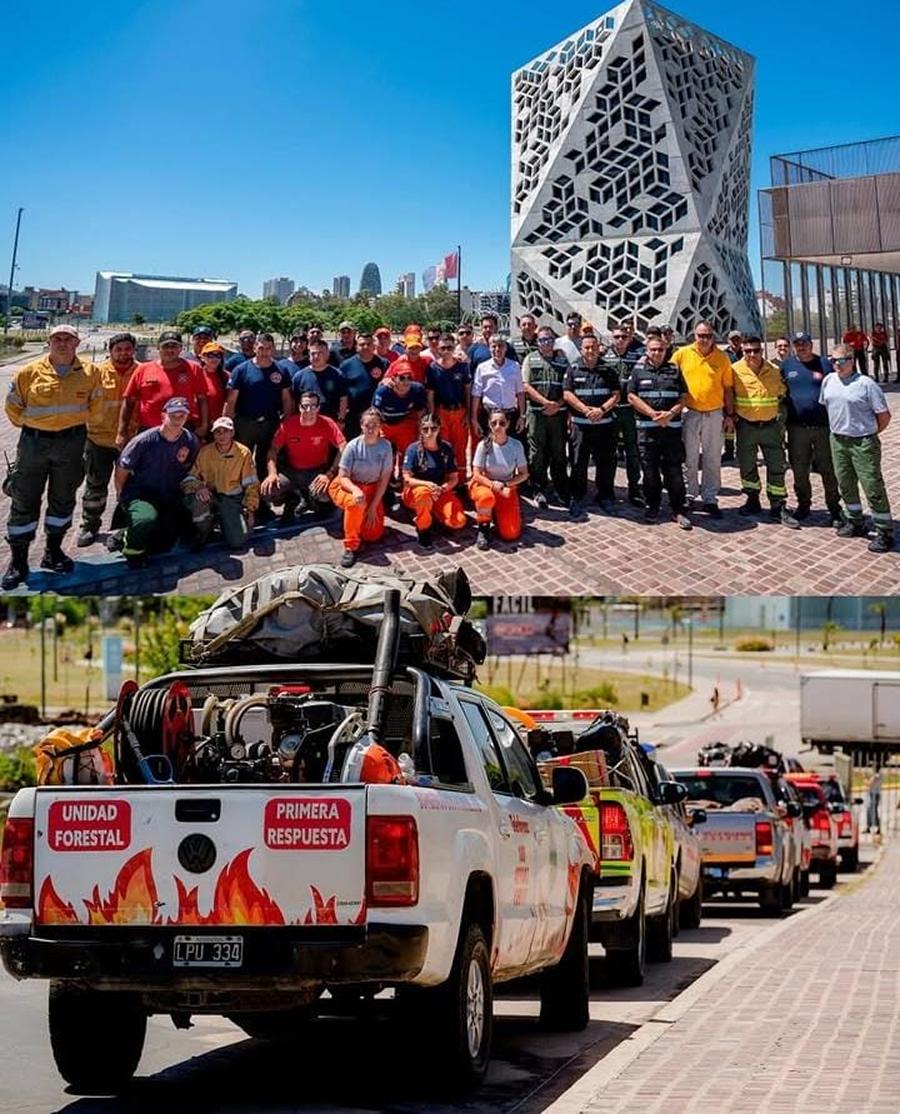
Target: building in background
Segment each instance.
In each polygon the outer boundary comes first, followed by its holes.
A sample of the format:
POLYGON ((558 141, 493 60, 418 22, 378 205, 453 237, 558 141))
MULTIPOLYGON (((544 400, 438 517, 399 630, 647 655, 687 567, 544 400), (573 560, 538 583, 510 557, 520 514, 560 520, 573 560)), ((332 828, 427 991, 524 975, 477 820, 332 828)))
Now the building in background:
POLYGON ((294 280, 286 277, 278 277, 264 281, 263 288, 263 299, 269 299, 274 298, 282 305, 286 305, 289 299, 294 292, 295 288, 294 280))
POLYGON ((380 272, 378 265, 373 262, 367 262, 363 269, 359 285, 359 293, 367 295, 371 297, 379 297, 382 293, 382 284, 380 272))
POLYGON ((802 329, 812 335, 818 352, 840 339, 852 324, 871 336, 874 323, 884 324, 891 347, 898 338, 900 323, 900 135, 882 139, 778 155, 770 159, 771 187, 759 192, 760 231, 763 284, 769 296, 765 308, 769 337, 802 329))
POLYGON ((513 170, 511 208, 513 314, 528 310, 561 330, 568 312, 575 309, 605 332, 615 322, 629 320, 640 330, 653 323, 670 322, 678 334, 688 334, 699 317, 709 319, 723 336, 731 329, 758 330, 759 316, 747 254, 754 61, 748 54, 647 0, 627 0, 515 72, 512 81, 513 170))
POLYGON ((333 277, 332 286, 332 293, 334 297, 349 299, 350 295, 350 277, 346 275, 342 275, 333 277))
POLYGON ((877 631, 881 624, 881 611, 883 605, 886 628, 895 630, 900 628, 900 597, 823 597, 776 596, 762 597, 728 596, 725 600, 725 623, 730 628, 760 629, 764 631, 821 629, 828 622, 850 631, 877 631))
POLYGON ((397 277, 396 292, 409 299, 415 298, 416 294, 416 277, 414 272, 406 272, 397 277))
POLYGON ((119 272, 97 272, 94 299, 94 320, 101 323, 117 322, 130 323, 138 316, 148 323, 172 321, 178 313, 206 303, 233 301, 237 295, 237 283, 219 279, 186 278, 119 272))

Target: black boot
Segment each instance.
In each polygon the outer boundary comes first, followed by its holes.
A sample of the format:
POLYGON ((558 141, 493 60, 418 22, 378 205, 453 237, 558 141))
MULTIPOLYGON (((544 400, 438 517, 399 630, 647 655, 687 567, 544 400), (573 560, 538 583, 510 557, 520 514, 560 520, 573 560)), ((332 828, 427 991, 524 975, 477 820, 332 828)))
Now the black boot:
POLYGON ((12 591, 27 580, 29 573, 28 554, 30 542, 17 541, 10 543, 11 555, 11 561, 0 582, 0 587, 4 591, 12 591))
POLYGON ((761 504, 759 494, 752 493, 747 495, 745 503, 739 508, 738 513, 743 516, 749 516, 761 512, 761 504))
POLYGON ((486 523, 480 523, 477 528, 476 547, 481 550, 485 550, 489 549, 491 544, 490 535, 490 524, 486 523))
POLYGON ((45 570, 63 574, 72 573, 75 563, 62 550, 62 535, 48 535, 46 541, 46 550, 41 562, 41 568, 45 570))

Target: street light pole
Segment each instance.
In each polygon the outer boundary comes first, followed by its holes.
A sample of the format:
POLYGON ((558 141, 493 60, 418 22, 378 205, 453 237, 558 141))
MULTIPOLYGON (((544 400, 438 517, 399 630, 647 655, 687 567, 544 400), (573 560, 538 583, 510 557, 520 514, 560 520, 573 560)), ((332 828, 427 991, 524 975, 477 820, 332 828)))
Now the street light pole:
POLYGON ((6 311, 4 323, 4 336, 8 335, 9 324, 11 316, 13 287, 16 265, 19 236, 23 207, 19 207, 17 214, 16 228, 11 262, 6 311))
POLYGON ((693 689, 693 662, 692 658, 693 652, 693 621, 690 617, 687 621, 688 629, 688 688, 693 689))

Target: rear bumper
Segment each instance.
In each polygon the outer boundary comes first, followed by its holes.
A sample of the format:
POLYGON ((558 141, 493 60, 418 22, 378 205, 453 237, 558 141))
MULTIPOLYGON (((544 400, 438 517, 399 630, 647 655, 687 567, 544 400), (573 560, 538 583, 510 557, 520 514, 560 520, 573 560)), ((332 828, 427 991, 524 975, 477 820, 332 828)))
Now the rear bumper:
POLYGON ((764 859, 752 864, 744 862, 731 864, 726 862, 703 865, 704 889, 709 893, 721 889, 740 887, 749 890, 764 885, 776 884, 780 881, 778 863, 773 859, 764 859))
POLYGON ((175 968, 172 960, 175 935, 223 935, 223 930, 160 927, 132 928, 103 927, 87 935, 84 929, 38 929, 38 934, 0 937, 0 957, 7 972, 15 978, 69 978, 139 989, 175 990, 212 987, 238 989, 285 989, 311 983, 335 984, 343 982, 387 984, 412 980, 425 965, 429 930, 423 926, 374 923, 357 929, 255 928, 230 930, 227 934, 243 937, 243 964, 237 968, 175 968))

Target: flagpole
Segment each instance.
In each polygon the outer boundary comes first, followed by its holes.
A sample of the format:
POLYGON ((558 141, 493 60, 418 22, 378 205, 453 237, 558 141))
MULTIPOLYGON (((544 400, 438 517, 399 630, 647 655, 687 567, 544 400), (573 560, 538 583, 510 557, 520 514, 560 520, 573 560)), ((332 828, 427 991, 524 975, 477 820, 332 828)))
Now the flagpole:
POLYGON ((457 251, 457 325, 461 324, 462 319, 461 302, 461 246, 458 244, 457 251))

